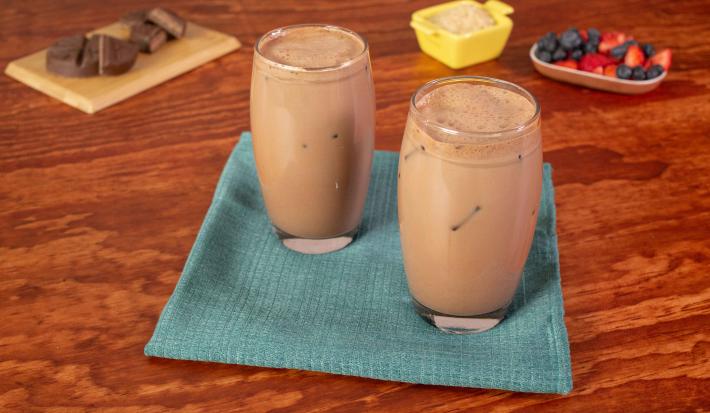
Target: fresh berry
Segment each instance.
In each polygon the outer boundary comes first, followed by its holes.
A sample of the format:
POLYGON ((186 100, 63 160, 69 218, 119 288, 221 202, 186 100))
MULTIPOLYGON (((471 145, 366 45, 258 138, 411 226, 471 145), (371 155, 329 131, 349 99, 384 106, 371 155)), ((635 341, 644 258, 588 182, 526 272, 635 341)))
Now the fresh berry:
POLYGON ((590 40, 599 42, 601 37, 601 33, 595 28, 588 28, 587 31, 586 30, 589 40, 590 40))
POLYGON ((570 51, 581 46, 583 42, 582 38, 577 30, 573 28, 571 28, 561 34, 560 39, 560 44, 563 49, 570 51))
POLYGON ((591 71, 594 73, 602 75, 604 70, 602 66, 597 66, 591 71))
POLYGON ((587 53, 596 53, 598 49, 599 45, 599 41, 598 39, 595 41, 591 40, 584 44, 584 52, 587 53))
POLYGON ((646 72, 646 79, 652 79, 657 77, 661 75, 664 71, 663 67, 660 65, 652 65, 646 72))
POLYGON ((626 54, 624 58, 624 63, 631 67, 642 66, 644 62, 644 55, 641 49, 638 45, 632 45, 628 47, 626 54))
POLYGON ((617 59, 623 59, 626 54, 629 47, 633 45, 637 45, 638 43, 634 40, 628 40, 623 43, 622 44, 611 49, 609 53, 611 56, 617 59))
POLYGON ((577 62, 571 59, 567 59, 569 60, 563 60, 555 62, 554 64, 560 66, 566 67, 571 69, 575 69, 579 68, 577 62))
POLYGON ((605 55, 597 53, 585 54, 580 60, 579 65, 581 70, 592 72, 596 67, 603 67, 610 64, 616 63, 615 60, 605 55))
POLYGON ((663 67, 664 71, 668 71, 669 67, 670 67, 672 58, 672 54, 670 49, 664 49, 652 56, 650 60, 652 66, 657 64, 663 67))
POLYGON ((628 66, 627 65, 622 63, 616 68, 616 74, 618 78, 623 79, 630 79, 632 74, 632 69, 628 66))
POLYGON ((601 41, 601 35, 600 31, 595 28, 588 28, 587 30, 588 42, 600 43, 601 41))
POLYGON ((535 56, 540 60, 544 62, 549 63, 552 61, 552 55, 547 51, 537 48, 535 51, 535 56))
POLYGON ((581 30, 579 30, 580 37, 582 38, 584 42, 587 42, 589 38, 587 30, 583 29, 581 30))
POLYGON ((603 74, 606 76, 613 77, 617 77, 616 70, 617 72, 617 65, 613 64, 612 64, 604 67, 603 74))
POLYGON ((631 78, 634 80, 645 80, 646 78, 646 74, 642 66, 638 66, 633 68, 631 78))
POLYGON ((647 43, 642 45, 642 52, 643 50, 645 56, 647 59, 655 55, 655 49, 653 46, 653 45, 647 43))
POLYGON ((539 50, 546 51, 550 53, 554 52, 558 46, 558 42, 556 34, 553 32, 549 32, 538 40, 537 44, 539 50))
POLYGON ((570 53, 570 57, 574 60, 579 61, 584 54, 584 52, 580 49, 575 49, 570 53))
POLYGON ((609 52, 613 48, 623 43, 627 40, 627 36, 623 33, 617 32, 610 32, 601 34, 601 39, 598 50, 600 53, 604 53, 609 52))
POLYGON ((552 60, 554 61, 565 60, 567 57, 567 52, 565 52, 561 47, 554 51, 554 53, 552 55, 552 60))

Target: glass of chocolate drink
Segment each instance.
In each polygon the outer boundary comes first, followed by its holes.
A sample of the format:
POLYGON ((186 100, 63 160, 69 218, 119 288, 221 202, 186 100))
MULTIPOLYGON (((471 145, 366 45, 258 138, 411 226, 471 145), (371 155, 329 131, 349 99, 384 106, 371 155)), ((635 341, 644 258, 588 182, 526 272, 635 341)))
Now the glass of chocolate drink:
POLYGON ((368 46, 364 38, 351 30, 330 25, 306 24, 275 29, 262 36, 256 43, 253 63, 250 106, 251 125, 257 171, 266 208, 275 232, 287 248, 304 253, 324 253, 341 249, 350 243, 356 235, 362 216, 369 182, 374 142, 375 101, 368 46))
POLYGON ((503 319, 516 291, 531 246, 538 214, 542 183, 542 157, 539 104, 528 91, 512 83, 486 77, 458 76, 434 80, 420 87, 412 97, 399 160, 398 209, 403 257, 409 287, 416 311, 431 324, 443 331, 461 334, 481 332, 492 328, 503 319))

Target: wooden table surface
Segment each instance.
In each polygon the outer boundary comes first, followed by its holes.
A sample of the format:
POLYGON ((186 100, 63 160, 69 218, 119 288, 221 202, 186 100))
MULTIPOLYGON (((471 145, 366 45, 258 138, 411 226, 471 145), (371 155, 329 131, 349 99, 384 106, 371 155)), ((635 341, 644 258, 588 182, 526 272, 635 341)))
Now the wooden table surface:
MULTIPOLYGON (((82 113, 0 75, 0 411, 320 411, 448 411, 481 409, 485 411, 696 411, 710 408, 710 190, 710 5, 705 1, 513 1, 515 29, 500 59, 456 72, 420 53, 409 24, 409 13, 430 3, 422 1, 218 1, 200 2, 171 0, 170 6, 193 21, 237 36, 244 44, 243 49, 92 116, 82 113), (424 81, 453 74, 489 75, 519 83, 539 97, 543 110, 544 158, 554 166, 562 281, 573 366, 574 390, 569 396, 512 393, 505 391, 414 385, 310 372, 146 358, 142 350, 175 284, 209 204, 217 179, 240 131, 249 129, 249 84, 254 40, 275 26, 308 22, 330 22, 362 32, 370 41, 377 98, 377 147, 398 150, 411 94, 424 81), (548 80, 535 72, 527 56, 530 45, 547 30, 561 31, 571 26, 624 30, 659 47, 673 47, 673 69, 658 90, 642 96, 623 96, 582 89, 548 80)), ((7 0, 0 7, 0 65, 46 46, 58 37, 108 24, 129 10, 147 6, 138 0, 120 2, 7 0)))

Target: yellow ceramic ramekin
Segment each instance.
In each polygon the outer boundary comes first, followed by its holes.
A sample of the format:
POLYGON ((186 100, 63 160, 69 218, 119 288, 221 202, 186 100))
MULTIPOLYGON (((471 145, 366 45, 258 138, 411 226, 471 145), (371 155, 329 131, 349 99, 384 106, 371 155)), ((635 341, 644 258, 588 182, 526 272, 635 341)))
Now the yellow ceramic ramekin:
POLYGON ((410 25, 415 31, 419 45, 423 52, 438 60, 453 69, 457 69, 493 59, 500 55, 512 30, 513 22, 506 16, 513 13, 513 8, 505 3, 495 0, 489 0, 483 5, 475 1, 469 0, 458 0, 422 9, 413 13, 410 25), (483 8, 489 12, 495 21, 495 25, 467 35, 460 35, 449 32, 429 21, 429 17, 446 9, 456 6, 463 3, 467 3, 477 7, 483 8))

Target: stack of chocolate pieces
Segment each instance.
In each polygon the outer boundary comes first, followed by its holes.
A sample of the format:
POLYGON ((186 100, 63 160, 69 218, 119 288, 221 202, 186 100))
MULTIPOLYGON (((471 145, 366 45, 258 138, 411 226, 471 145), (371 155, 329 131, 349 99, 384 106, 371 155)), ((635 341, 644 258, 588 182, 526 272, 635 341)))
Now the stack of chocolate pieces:
POLYGON ((131 28, 131 33, 130 37, 131 41, 139 45, 141 51, 147 53, 153 53, 168 40, 177 39, 183 37, 186 29, 186 22, 174 13, 166 9, 160 8, 155 8, 148 11, 143 10, 130 13, 121 18, 121 22, 131 28))
POLYGON ((186 27, 186 21, 170 11, 162 8, 156 8, 149 11, 139 11, 130 13, 122 18, 121 22, 131 27, 130 41, 122 40, 105 34, 94 34, 88 39, 83 35, 77 35, 61 38, 48 49, 46 59, 46 67, 48 71, 66 77, 88 77, 98 75, 119 75, 125 73, 131 69, 135 63, 139 51, 147 53, 153 53, 168 40, 177 39, 184 35, 186 27))

